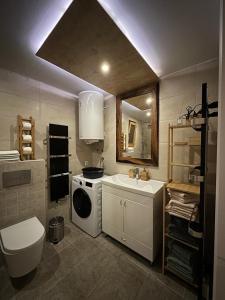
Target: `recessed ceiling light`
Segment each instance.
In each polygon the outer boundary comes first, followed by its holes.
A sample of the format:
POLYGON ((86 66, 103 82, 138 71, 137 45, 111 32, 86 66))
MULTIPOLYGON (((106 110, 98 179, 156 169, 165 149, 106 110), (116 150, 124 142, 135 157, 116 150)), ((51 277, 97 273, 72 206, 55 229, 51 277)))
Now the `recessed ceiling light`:
POLYGON ((146 100, 146 104, 151 104, 152 100, 151 96, 150 98, 149 96, 146 100))
POLYGON ((107 62, 103 62, 101 65, 101 69, 102 73, 107 74, 110 70, 110 66, 107 62))
POLYGON ((146 115, 147 116, 151 116, 151 112, 147 112, 146 115))

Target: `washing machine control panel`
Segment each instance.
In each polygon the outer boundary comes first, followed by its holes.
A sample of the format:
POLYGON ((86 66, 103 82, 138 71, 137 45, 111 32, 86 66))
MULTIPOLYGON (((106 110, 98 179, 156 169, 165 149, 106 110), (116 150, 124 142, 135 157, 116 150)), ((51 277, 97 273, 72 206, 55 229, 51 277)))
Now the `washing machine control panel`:
POLYGON ((84 186, 91 188, 93 187, 93 183, 89 182, 88 181, 75 178, 75 179, 72 180, 74 181, 81 186, 86 187, 84 186))

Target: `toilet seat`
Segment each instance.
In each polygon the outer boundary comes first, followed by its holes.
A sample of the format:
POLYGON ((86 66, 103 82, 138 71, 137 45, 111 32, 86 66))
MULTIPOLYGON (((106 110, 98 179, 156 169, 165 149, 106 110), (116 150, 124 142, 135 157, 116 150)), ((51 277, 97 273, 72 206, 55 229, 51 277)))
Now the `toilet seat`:
POLYGON ((27 249, 40 241, 42 241, 45 234, 45 230, 43 226, 36 216, 16 224, 0 230, 0 234, 1 240, 2 251, 7 253, 8 254, 15 254, 19 252, 23 251, 27 249))

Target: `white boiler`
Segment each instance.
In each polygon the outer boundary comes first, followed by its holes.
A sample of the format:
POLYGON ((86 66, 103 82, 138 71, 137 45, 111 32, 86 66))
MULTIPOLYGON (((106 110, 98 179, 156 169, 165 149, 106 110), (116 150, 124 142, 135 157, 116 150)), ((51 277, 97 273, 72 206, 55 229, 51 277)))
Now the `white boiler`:
POLYGON ((104 139, 104 99, 102 94, 96 91, 84 91, 79 94, 79 138, 87 143, 92 143, 97 142, 104 139))

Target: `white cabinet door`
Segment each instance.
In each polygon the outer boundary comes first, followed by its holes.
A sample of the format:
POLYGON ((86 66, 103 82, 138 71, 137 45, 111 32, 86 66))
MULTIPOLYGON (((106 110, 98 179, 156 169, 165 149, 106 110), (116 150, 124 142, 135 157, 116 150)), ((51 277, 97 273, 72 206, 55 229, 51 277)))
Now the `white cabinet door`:
POLYGON ((124 218, 124 232, 123 237, 127 245, 137 252, 141 254, 148 259, 152 260, 153 237, 153 218, 152 199, 149 199, 149 205, 143 205, 143 204, 128 200, 124 200, 123 220, 124 218))
POLYGON ((103 232, 104 232, 119 240, 121 240, 122 233, 123 227, 123 212, 122 208, 123 202, 121 198, 113 194, 109 193, 107 193, 103 187, 102 202, 102 228, 103 232))

